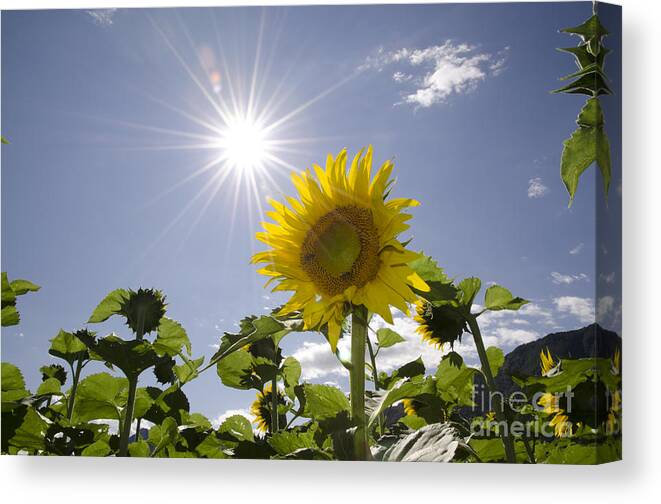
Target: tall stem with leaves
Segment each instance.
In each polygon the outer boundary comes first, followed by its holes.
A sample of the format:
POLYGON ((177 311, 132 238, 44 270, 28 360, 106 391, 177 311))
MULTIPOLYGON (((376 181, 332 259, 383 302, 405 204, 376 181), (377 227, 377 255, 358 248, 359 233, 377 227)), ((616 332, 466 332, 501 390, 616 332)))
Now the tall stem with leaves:
POLYGON ((365 357, 367 334, 367 309, 363 306, 354 306, 352 314, 351 357, 350 390, 351 418, 356 430, 354 440, 354 452, 356 460, 367 460, 369 451, 367 436, 365 405, 365 357))
POLYGON ((506 423, 506 428, 501 430, 501 435, 505 451, 506 458, 508 463, 515 463, 515 457, 514 442, 510 435, 510 424, 507 418, 506 406, 504 405, 495 383, 479 326, 474 316, 469 316, 467 320, 471 332, 473 336, 480 361, 482 370, 490 392, 490 396, 494 398, 496 414, 498 419, 506 423))
MULTIPOLYGON (((138 380, 138 374, 128 376, 129 387, 126 407, 124 417, 123 427, 121 431, 119 450, 118 456, 124 457, 128 455, 128 448, 131 429, 131 425, 133 421, 135 402, 138 380)), ((145 312, 141 309, 138 320, 138 330, 136 334, 136 341, 142 341, 144 334, 145 312)))
POLYGON ((83 358, 78 358, 75 369, 74 369, 72 365, 72 385, 71 389, 67 403, 67 418, 71 421, 73 414, 74 407, 75 403, 75 398, 80 377, 83 365, 83 358))
POLYGON ((278 432, 279 428, 278 402, 277 375, 277 373, 272 381, 271 394, 271 434, 278 432))

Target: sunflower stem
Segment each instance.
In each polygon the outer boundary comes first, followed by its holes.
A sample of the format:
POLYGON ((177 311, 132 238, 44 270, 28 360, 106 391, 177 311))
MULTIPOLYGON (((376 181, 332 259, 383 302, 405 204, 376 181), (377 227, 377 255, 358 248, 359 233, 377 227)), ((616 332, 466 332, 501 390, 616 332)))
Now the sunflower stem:
POLYGON ((277 376, 272 379, 271 402, 271 434, 276 433, 279 429, 278 407, 277 388, 277 376))
POLYGON ((367 333, 367 309, 362 305, 353 307, 352 315, 351 360, 352 367, 350 375, 350 388, 351 418, 356 430, 354 440, 354 455, 356 460, 367 460, 369 451, 367 437, 365 407, 365 356, 367 333))
MULTIPOLYGON (((377 366, 376 363, 376 355, 374 351, 368 333, 366 336, 367 347, 370 358, 372 369, 372 373, 375 391, 381 390, 380 389, 377 366)), ((383 419, 382 415, 379 415, 378 420, 379 432, 381 436, 383 433, 383 419)))
POLYGON ((495 404, 495 413, 499 420, 506 422, 506 428, 501 430, 501 435, 508 463, 516 463, 515 455, 514 442, 510 435, 510 424, 508 411, 506 411, 506 407, 501 400, 502 396, 498 391, 490 366, 479 326, 474 316, 468 316, 467 320, 475 342, 476 347, 481 364, 482 371, 486 380, 490 393, 490 397, 493 397, 495 404))
POLYGON ((75 402, 75 398, 82 368, 83 358, 78 359, 75 371, 73 373, 73 380, 70 394, 67 403, 67 417, 69 421, 71 421, 73 413, 75 402))
MULTIPOLYGON (((138 375, 133 376, 127 376, 129 384, 128 396, 125 410, 124 423, 120 438, 118 457, 124 457, 128 456, 128 450, 129 440, 133 418, 138 379, 138 375)), ((138 322, 138 330, 136 334, 136 341, 142 341, 144 334, 145 314, 144 310, 140 310, 138 322)))

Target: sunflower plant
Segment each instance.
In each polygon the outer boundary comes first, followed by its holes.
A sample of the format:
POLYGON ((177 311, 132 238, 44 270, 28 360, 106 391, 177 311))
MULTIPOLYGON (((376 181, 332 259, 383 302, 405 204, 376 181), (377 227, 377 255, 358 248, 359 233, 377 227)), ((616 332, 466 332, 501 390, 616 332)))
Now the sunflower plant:
POLYGON ((369 457, 365 412, 365 360, 368 313, 378 314, 388 323, 393 323, 391 306, 409 314, 409 304, 418 300, 415 291, 429 291, 429 286, 408 264, 418 257, 399 240, 398 236, 409 228, 407 222, 412 216, 403 211, 420 203, 408 198, 389 198, 392 181, 393 161, 387 161, 372 175, 372 146, 356 154, 347 171, 347 151, 343 150, 336 156, 328 155, 324 169, 317 165, 301 173, 292 175, 292 181, 297 191, 297 197, 288 197, 285 203, 269 200, 273 210, 267 214, 274 222, 263 222, 264 231, 255 236, 269 248, 253 256, 252 262, 265 265, 258 272, 270 278, 266 284, 274 284, 273 291, 292 291, 292 296, 280 311, 280 316, 300 311, 305 329, 312 330, 324 327, 331 350, 336 352, 345 319, 351 317, 351 417, 356 427, 355 444, 358 458, 363 460, 369 457))

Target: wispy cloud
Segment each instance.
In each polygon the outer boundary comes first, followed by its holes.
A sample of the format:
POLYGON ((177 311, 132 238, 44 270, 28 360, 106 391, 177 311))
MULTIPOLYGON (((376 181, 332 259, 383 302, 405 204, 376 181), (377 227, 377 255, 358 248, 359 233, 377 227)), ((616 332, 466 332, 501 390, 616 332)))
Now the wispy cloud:
POLYGON ((552 272, 550 275, 553 283, 558 284, 564 284, 569 285, 574 283, 574 282, 586 280, 586 282, 589 278, 588 275, 584 273, 574 274, 562 274, 558 272, 552 272))
POLYGON ((117 10, 116 8, 112 8, 108 9, 103 9, 87 10, 86 12, 92 19, 94 23, 100 25, 104 26, 108 26, 112 25, 114 21, 114 17, 117 10))
POLYGON ((544 197, 549 192, 549 188, 544 184, 542 178, 538 177, 529 180, 528 190, 527 192, 528 198, 535 199, 544 197))
POLYGON ((584 247, 584 243, 580 242, 582 243, 580 243, 571 249, 569 250, 569 254, 572 255, 577 255, 582 251, 584 247))
POLYGON ((476 46, 469 44, 457 44, 449 40, 441 45, 430 46, 423 49, 404 48, 390 52, 380 49, 376 55, 368 58, 359 69, 381 71, 388 67, 395 66, 399 67, 392 75, 393 81, 399 84, 406 84, 408 89, 402 92, 402 102, 417 107, 427 108, 437 104, 445 103, 451 95, 471 92, 489 76, 499 75, 505 68, 509 47, 495 54, 478 51, 476 46))
POLYGON ((558 312, 571 315, 575 317, 582 323, 587 324, 595 322, 595 311, 594 300, 590 298, 585 298, 573 296, 564 296, 553 299, 553 301, 558 311, 558 312))

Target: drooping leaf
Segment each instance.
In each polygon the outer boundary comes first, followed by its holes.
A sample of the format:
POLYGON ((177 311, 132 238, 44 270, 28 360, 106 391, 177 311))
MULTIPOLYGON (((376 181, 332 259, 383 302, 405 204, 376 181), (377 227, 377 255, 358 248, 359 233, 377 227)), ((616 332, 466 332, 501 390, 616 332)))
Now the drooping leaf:
POLYGON ((450 462, 454 457, 456 450, 462 440, 451 425, 442 423, 436 423, 421 428, 406 436, 391 446, 383 455, 382 461, 393 462, 450 462))
POLYGON ((463 280, 457 285, 459 292, 458 299, 459 303, 470 310, 470 308, 472 305, 475 297, 481 288, 481 280, 476 277, 471 277, 463 280))
POLYGON ((22 405, 9 412, 3 412, 2 417, 2 451, 5 453, 9 452, 9 447, 14 447, 14 453, 20 450, 24 450, 30 453, 43 450, 45 449, 45 435, 48 425, 41 417, 34 408, 26 405, 22 405))
POLYGON ((198 376, 198 371, 200 367, 204 361, 204 356, 197 359, 188 359, 183 356, 184 360, 184 363, 180 365, 176 365, 174 368, 174 372, 181 385, 182 384, 187 383, 198 376))
POLYGON ((37 285, 30 281, 22 279, 17 279, 12 281, 11 281, 10 285, 12 289, 16 296, 24 295, 29 292, 35 292, 39 291, 41 287, 37 285))
POLYGON ((592 163, 596 162, 601 172, 605 194, 607 195, 610 183, 611 173, 610 144, 602 127, 579 127, 564 143, 561 160, 561 177, 570 196, 570 207, 575 196, 580 177, 583 173, 592 163))
POLYGON ((85 332, 87 333, 80 332, 79 337, 84 344, 95 354, 108 363, 121 369, 127 377, 137 377, 145 370, 155 365, 160 359, 149 342, 145 340, 125 340, 114 334, 99 338, 95 337, 94 333, 85 332))
POLYGON ((175 445, 175 444, 179 438, 179 432, 177 424, 174 418, 170 417, 166 417, 163 421, 161 425, 155 425, 150 428, 148 436, 148 441, 154 448, 152 454, 154 456, 161 454, 165 448, 175 445))
POLYGON ((442 357, 442 361, 447 359, 450 363, 451 365, 457 368, 461 368, 463 364, 463 359, 461 355, 454 351, 451 351, 442 357))
POLYGON ((302 371, 300 363, 293 356, 288 356, 283 362, 281 372, 283 378, 285 391, 288 397, 293 400, 295 397, 295 388, 298 384, 302 371))
POLYGON ((491 346, 486 349, 487 357, 492 376, 496 376, 504 363, 505 359, 504 353, 501 349, 497 347, 491 346))
POLYGON ((420 376, 415 379, 401 379, 391 386, 390 390, 379 391, 375 406, 369 417, 368 426, 371 427, 381 414, 390 406, 403 399, 415 397, 424 393, 433 393, 435 389, 435 385, 432 379, 424 379, 420 376))

